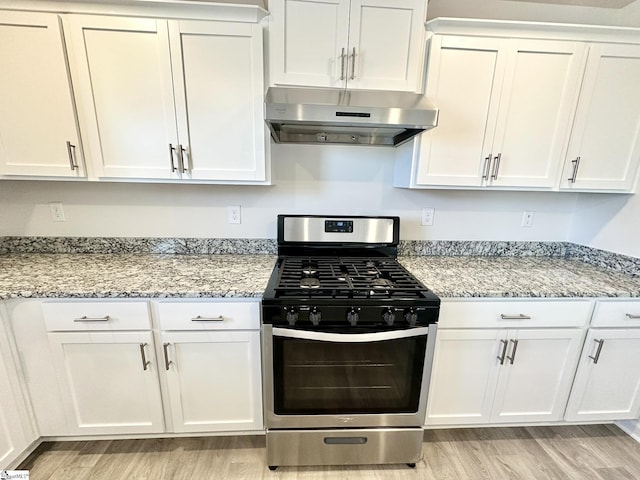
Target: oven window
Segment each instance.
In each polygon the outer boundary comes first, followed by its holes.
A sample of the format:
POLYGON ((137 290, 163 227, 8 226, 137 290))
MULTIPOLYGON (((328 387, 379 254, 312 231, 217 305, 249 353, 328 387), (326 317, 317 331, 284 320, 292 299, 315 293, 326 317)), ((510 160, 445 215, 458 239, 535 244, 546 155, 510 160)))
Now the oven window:
POLYGON ((418 410, 427 336, 413 337, 366 343, 339 343, 278 337, 273 338, 274 356, 274 409, 276 414, 367 414, 390 413, 414 413, 418 410))

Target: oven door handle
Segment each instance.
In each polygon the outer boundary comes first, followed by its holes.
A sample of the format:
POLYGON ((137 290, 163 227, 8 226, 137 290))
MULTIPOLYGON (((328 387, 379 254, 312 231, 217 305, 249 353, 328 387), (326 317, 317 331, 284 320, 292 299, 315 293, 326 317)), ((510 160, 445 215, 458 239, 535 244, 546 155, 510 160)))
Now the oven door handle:
POLYGON ((327 342, 358 343, 372 342, 414 337, 427 335, 429 331, 429 327, 421 327, 409 329, 371 333, 349 334, 341 334, 293 329, 273 327, 272 332, 273 336, 299 339, 323 341, 327 342))

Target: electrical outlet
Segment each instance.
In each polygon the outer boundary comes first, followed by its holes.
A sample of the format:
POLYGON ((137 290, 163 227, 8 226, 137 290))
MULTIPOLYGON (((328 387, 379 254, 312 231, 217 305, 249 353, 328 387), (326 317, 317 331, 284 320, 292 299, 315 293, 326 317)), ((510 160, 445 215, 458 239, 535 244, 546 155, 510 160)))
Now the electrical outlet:
POLYGON ((228 223, 231 224, 240 224, 241 222, 241 206, 228 206, 228 223))
POLYGON ((534 212, 532 211, 525 211, 523 215, 521 226, 524 227, 532 227, 534 216, 534 212))
POLYGON ((57 222, 62 222, 66 221, 64 213, 63 206, 61 202, 50 202, 49 204, 51 216, 52 221, 57 222))
POLYGON ((422 216, 421 225, 424 226, 431 226, 433 225, 434 217, 434 208, 423 208, 422 211, 422 216))

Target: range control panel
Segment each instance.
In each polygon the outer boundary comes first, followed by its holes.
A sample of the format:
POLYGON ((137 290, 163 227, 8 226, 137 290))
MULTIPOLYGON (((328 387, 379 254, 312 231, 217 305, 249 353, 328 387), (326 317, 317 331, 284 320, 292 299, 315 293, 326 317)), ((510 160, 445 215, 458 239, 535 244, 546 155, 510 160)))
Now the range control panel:
POLYGON ((353 233, 353 220, 325 220, 325 232, 336 233, 353 233))

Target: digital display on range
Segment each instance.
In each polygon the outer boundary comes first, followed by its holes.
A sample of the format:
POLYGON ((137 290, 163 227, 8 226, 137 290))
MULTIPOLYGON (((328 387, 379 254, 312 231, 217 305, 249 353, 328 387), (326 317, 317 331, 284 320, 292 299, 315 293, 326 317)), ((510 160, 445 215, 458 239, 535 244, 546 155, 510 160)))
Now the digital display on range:
POLYGON ((325 232, 338 233, 353 233, 353 220, 325 220, 325 232))

